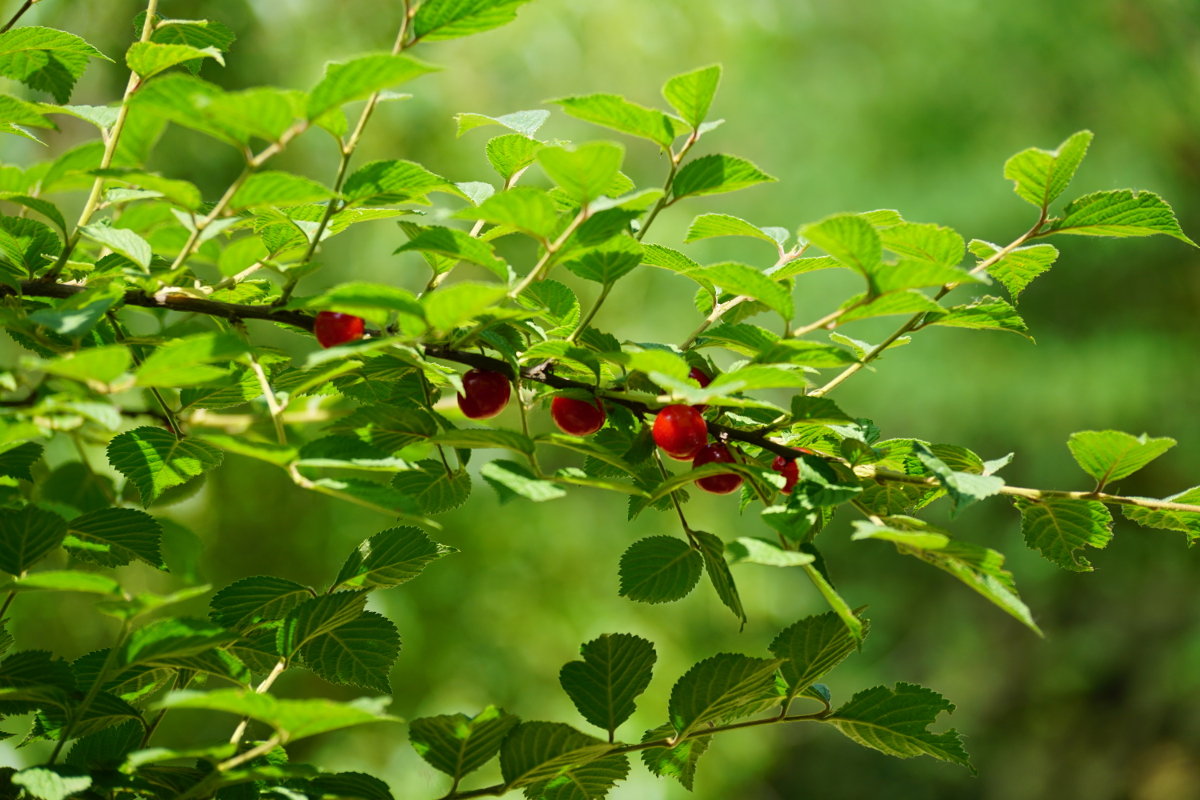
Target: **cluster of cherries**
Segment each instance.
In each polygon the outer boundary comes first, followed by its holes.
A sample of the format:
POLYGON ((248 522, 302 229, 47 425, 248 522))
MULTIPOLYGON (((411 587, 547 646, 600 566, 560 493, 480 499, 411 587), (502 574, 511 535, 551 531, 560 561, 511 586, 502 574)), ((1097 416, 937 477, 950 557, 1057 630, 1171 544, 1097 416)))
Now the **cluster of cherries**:
MULTIPOLYGON (((708 441, 708 426, 702 415, 705 407, 673 403, 657 412, 651 431, 655 444, 674 460, 691 461, 694 469, 712 463, 735 463, 736 459, 725 443, 708 441)), ((463 414, 470 419, 486 419, 498 415, 507 405, 511 396, 511 382, 503 373, 475 368, 462 375, 463 393, 457 395, 457 403, 463 414)), ((597 398, 594 402, 556 395, 551 402, 551 417, 559 429, 570 435, 585 436, 597 432, 607 420, 603 403, 597 398)), ((322 311, 317 314, 313 330, 320 345, 330 347, 359 339, 363 334, 363 319, 350 314, 322 311)), ((697 479, 696 484, 709 493, 726 494, 736 491, 742 484, 743 477, 736 473, 723 473, 697 479)), ((794 458, 777 456, 771 466, 785 478, 783 491, 790 494, 798 479, 798 466, 794 458)), ((688 375, 703 388, 711 382, 711 377, 694 366, 688 375)))

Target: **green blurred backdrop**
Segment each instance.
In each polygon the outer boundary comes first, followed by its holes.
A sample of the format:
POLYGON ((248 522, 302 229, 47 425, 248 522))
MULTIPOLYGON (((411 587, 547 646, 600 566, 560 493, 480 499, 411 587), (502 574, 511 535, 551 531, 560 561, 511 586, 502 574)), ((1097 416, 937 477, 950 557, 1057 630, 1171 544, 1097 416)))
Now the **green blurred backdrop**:
MULTIPOLYGON (((649 239, 678 247, 694 214, 716 210, 791 229, 834 212, 896 207, 910 220, 946 223, 969 237, 1005 243, 1030 226, 1031 210, 1000 176, 1004 158, 1030 145, 1052 148, 1073 131, 1090 127, 1097 139, 1070 193, 1125 186, 1157 190, 1174 204, 1186 232, 1200 236, 1200 10, 1194 0, 908 0, 843 3, 832 0, 534 0, 513 24, 483 36, 421 47, 416 54, 447 68, 412 85, 413 100, 380 107, 357 159, 409 157, 454 180, 494 180, 482 155, 484 132, 453 138, 455 112, 508 113, 568 94, 605 91, 653 104, 666 77, 716 61, 726 69, 713 114, 728 120, 700 146, 749 157, 781 182, 664 213, 649 239)), ((842 595, 869 608, 873 636, 829 681, 837 699, 872 684, 908 679, 940 690, 959 706, 950 723, 966 733, 980 776, 926 759, 897 761, 860 748, 828 730, 800 726, 723 736, 701 762, 695 796, 703 798, 1178 800, 1200 797, 1200 559, 1176 535, 1148 532, 1118 520, 1113 545, 1092 556, 1095 574, 1064 574, 1023 548, 1013 510, 993 499, 949 523, 965 538, 1003 550, 1047 638, 1041 641, 960 585, 877 542, 850 543, 844 518, 822 537, 842 595)), ((1008 482, 1050 488, 1088 488, 1064 446, 1072 430, 1110 428, 1178 437, 1178 447, 1120 487, 1124 493, 1162 496, 1194 485, 1200 477, 1200 257, 1166 237, 1132 242, 1068 239, 1057 267, 1023 294, 1020 307, 1039 343, 1001 334, 930 330, 833 393, 848 412, 875 419, 885 434, 965 444, 989 458, 1016 451, 1008 482)), ((393 711, 404 717, 466 711, 494 702, 523 717, 581 722, 556 684, 557 669, 596 633, 629 630, 656 642, 660 658, 655 681, 625 735, 660 723, 670 683, 695 660, 722 650, 761 654, 776 630, 823 605, 803 576, 749 566, 737 570, 751 619, 744 633, 708 591, 669 606, 641 606, 616 598, 616 562, 626 546, 642 535, 673 531, 674 517, 651 512, 628 525, 623 502, 584 490, 548 505, 501 505, 480 481, 469 505, 446 517, 442 540, 462 550, 380 601, 403 635, 393 711)), ((389 525, 378 516, 308 495, 249 461, 231 456, 199 495, 169 511, 205 542, 199 577, 216 585, 263 572, 322 582, 354 543, 389 525)), ((161 0, 163 15, 222 20, 239 34, 226 70, 206 65, 204 76, 231 89, 268 83, 307 89, 330 60, 390 45, 401 4, 374 0, 161 0)), ((438 797, 446 786, 409 748, 402 727, 381 727, 303 744, 321 764, 378 773, 405 799, 438 797)), ((596 322, 625 339, 679 341, 697 323, 686 281, 650 270, 620 285, 596 322)), ((423 284, 419 261, 390 255, 403 236, 385 223, 331 241, 307 290, 348 278, 423 284)), ((24 21, 74 30, 114 57, 128 45, 137 2, 44 0, 24 21)), ((215 198, 239 168, 236 153, 173 127, 152 166, 196 182, 215 198)), ((31 603, 16 637, 22 646, 52 647, 71 657, 104 645, 113 632, 72 609, 31 603)), ((730 498, 697 498, 692 522, 727 538, 764 531, 755 516, 739 517, 730 498)), ((858 287, 850 277, 820 273, 799 281, 800 319, 818 317, 858 287)), ((303 136, 279 165, 331 182, 337 154, 327 136, 303 136)), ((72 101, 96 104, 121 94, 124 70, 95 62, 72 101)), ((89 135, 86 125, 67 120, 48 152, 8 137, 3 160, 13 163, 52 155, 89 135)), ((701 262, 733 258, 765 266, 773 255, 761 244, 723 241, 686 250, 701 262)), ((648 143, 627 140, 627 170, 642 186, 660 183, 665 167, 648 143)), ((676 783, 649 779, 637 765, 614 799, 688 797, 676 783)), ((542 133, 566 139, 610 137, 556 112, 542 133)), ((298 674, 281 681, 280 692, 355 695, 298 674)), ((300 354, 313 346, 303 337, 260 329, 263 340, 300 354)), ((895 318, 846 330, 870 341, 899 323, 895 318)), ((184 737, 203 720, 180 717, 164 734, 184 737)), ((4 761, 22 763, 22 751, 4 750, 4 761)))

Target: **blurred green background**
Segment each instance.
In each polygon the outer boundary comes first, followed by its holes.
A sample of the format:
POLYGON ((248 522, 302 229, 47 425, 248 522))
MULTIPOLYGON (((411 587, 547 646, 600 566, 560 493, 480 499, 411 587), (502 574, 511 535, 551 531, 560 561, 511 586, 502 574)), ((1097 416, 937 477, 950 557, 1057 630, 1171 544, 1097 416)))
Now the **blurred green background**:
MULTIPOLYGON (((454 139, 453 113, 538 109, 549 98, 604 90, 652 105, 668 76, 716 61, 726 69, 712 115, 727 119, 698 149, 747 156, 781 181, 735 195, 682 203, 663 214, 648 240, 678 247, 693 215, 713 210, 791 229, 834 212, 896 207, 909 219, 950 225, 970 237, 1005 243, 1030 226, 1035 215, 1000 176, 1004 159, 1031 144, 1051 149, 1076 129, 1090 128, 1097 138, 1068 196, 1123 186, 1155 190, 1173 203, 1186 232, 1200 237, 1200 11, 1193 0, 902 0, 846 4, 830 0, 534 0, 513 24, 483 36, 422 46, 415 53, 446 68, 409 86, 413 100, 380 106, 357 159, 413 158, 453 180, 495 180, 482 155, 486 131, 454 139)), ((822 537, 827 560, 845 598, 868 609, 874 632, 863 649, 828 678, 836 700, 877 682, 916 681, 941 691, 959 707, 949 722, 965 733, 980 776, 927 759, 892 760, 817 727, 758 730, 721 737, 700 763, 695 796, 702 798, 1182 800, 1200 797, 1200 562, 1178 535, 1145 531, 1119 519, 1112 546, 1091 556, 1096 573, 1065 574, 1024 548, 1013 509, 997 498, 967 511, 949 524, 965 539, 1002 549, 1047 638, 1040 640, 948 577, 875 542, 850 543, 845 517, 822 537)), ((1196 251, 1162 236, 1151 240, 1062 239, 1060 263, 1022 295, 1020 308, 1038 343, 1007 335, 932 329, 832 394, 848 412, 874 419, 885 434, 964 444, 990 459, 1014 450, 1008 482, 1047 488, 1089 488, 1064 445, 1071 431, 1109 428, 1177 437, 1178 447, 1118 488, 1127 494, 1163 496, 1200 483, 1200 268, 1196 251)), ((752 566, 736 569, 751 620, 744 632, 705 587, 673 606, 642 606, 616 597, 616 563, 623 549, 642 535, 675 532, 674 517, 650 512, 628 525, 621 499, 583 490, 551 504, 499 503, 478 480, 470 504, 446 517, 441 540, 462 550, 379 600, 404 638, 393 712, 405 717, 475 710, 492 701, 527 719, 557 719, 585 726, 556 685, 557 672, 582 642, 602 632, 627 631, 653 639, 660 653, 656 677, 625 737, 663 722, 669 685, 695 660, 724 650, 761 655, 775 631, 824 605, 802 575, 752 566)), ((231 456, 199 495, 169 511, 204 541, 201 577, 217 586, 265 571, 298 580, 325 581, 352 546, 389 523, 375 515, 308 495, 252 462, 231 456)), ((204 76, 228 88, 314 85, 327 61, 390 46, 401 4, 362 0, 161 0, 161 14, 222 20, 239 34, 226 69, 206 65, 204 76)), ((446 786, 409 748, 402 727, 379 727, 298 746, 325 766, 379 773, 401 798, 438 797, 446 786)), ((679 342, 697 322, 686 280, 650 270, 618 286, 596 323, 623 338, 679 342)), ((305 290, 351 278, 421 285, 427 276, 416 258, 390 255, 404 237, 387 222, 332 240, 305 290)), ((139 3, 44 0, 22 22, 74 30, 119 61, 139 3)), ((214 199, 239 168, 236 153, 174 127, 163 140, 153 167, 196 182, 214 199)), ((16 640, 75 656, 106 643, 112 632, 83 611, 30 602, 16 640)), ((765 533, 756 516, 738 517, 733 499, 702 497, 692 504, 692 523, 727 538, 765 533)), ((821 273, 798 281, 800 319, 815 319, 858 288, 851 276, 821 273)), ((330 139, 315 131, 296 142, 276 164, 331 183, 337 155, 330 139)), ((685 247, 700 262, 735 259, 766 267, 771 249, 747 239, 685 247)), ((124 89, 124 69, 95 62, 72 102, 105 103, 124 89)), ((626 170, 641 186, 660 184, 666 167, 648 143, 628 139, 626 170)), ((49 152, 8 137, 4 161, 44 158, 84 139, 90 129, 68 119, 49 152)), ((689 797, 676 783, 649 778, 637 764, 617 799, 689 797)), ((555 112, 542 134, 566 139, 619 138, 555 112)), ((281 681, 279 692, 355 695, 297 674, 281 681)), ((260 328, 262 339, 300 354, 314 346, 304 337, 260 328)), ((847 326, 852 336, 879 341, 900 319, 847 326)), ((180 716, 163 736, 192 736, 205 721, 180 716)), ((3 760, 19 764, 26 756, 6 749, 3 760)), ((518 424, 511 409, 497 423, 518 424)))

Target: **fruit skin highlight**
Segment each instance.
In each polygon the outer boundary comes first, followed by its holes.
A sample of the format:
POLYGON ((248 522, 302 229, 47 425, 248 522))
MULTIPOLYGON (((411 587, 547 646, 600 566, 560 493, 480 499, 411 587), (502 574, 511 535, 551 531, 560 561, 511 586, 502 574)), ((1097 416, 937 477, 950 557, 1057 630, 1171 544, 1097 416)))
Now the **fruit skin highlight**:
POLYGON ((551 403, 551 416, 556 425, 565 433, 578 436, 585 436, 596 432, 602 427, 606 419, 606 414, 602 402, 597 398, 595 403, 564 396, 555 396, 551 403))
POLYGON ((476 369, 472 369, 462 375, 462 382, 465 394, 457 394, 458 406, 464 415, 471 419, 485 419, 496 416, 507 406, 511 395, 511 384, 508 378, 502 373, 476 369))
POLYGON ((785 480, 784 486, 781 490, 783 493, 790 494, 798 481, 799 468, 795 459, 782 456, 777 456, 773 461, 771 465, 771 469, 782 474, 785 480))
POLYGON ((655 442, 667 455, 676 460, 691 460, 707 441, 707 425, 699 411, 689 405, 675 404, 664 407, 656 416, 652 428, 652 435, 655 442))
POLYGON ((324 348, 328 348, 363 338, 364 331, 364 320, 360 317, 354 315, 337 312, 321 311, 316 316, 314 324, 314 334, 319 344, 324 348))
MULTIPOLYGON (((696 484, 702 489, 713 494, 727 494, 736 490, 741 486, 743 479, 741 475, 734 473, 725 473, 697 479, 696 484)), ((734 463, 735 459, 733 455, 725 445, 720 443, 713 443, 705 446, 698 451, 693 460, 693 468, 697 468, 710 463, 734 463)))

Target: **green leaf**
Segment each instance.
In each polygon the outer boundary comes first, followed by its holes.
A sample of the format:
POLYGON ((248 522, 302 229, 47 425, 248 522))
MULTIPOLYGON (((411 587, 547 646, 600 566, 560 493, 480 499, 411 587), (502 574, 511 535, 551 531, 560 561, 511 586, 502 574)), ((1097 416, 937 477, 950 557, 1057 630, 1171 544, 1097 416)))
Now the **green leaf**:
POLYGON ((864 690, 856 694, 825 721, 833 725, 847 737, 862 745, 899 758, 927 755, 972 769, 958 733, 954 730, 938 733, 929 732, 928 728, 942 711, 953 712, 954 706, 934 691, 914 684, 897 683, 894 689, 880 686, 864 690))
POLYGON ((355 281, 337 285, 317 296, 293 301, 292 307, 316 311, 329 310, 358 315, 376 324, 386 324, 391 313, 395 312, 423 320, 424 311, 414 294, 408 290, 390 285, 355 281))
POLYGON ((685 197, 717 194, 735 191, 765 182, 776 182, 775 178, 761 171, 751 162, 734 156, 718 154, 710 154, 690 161, 683 166, 676 175, 671 188, 673 198, 677 200, 685 197))
POLYGON ((762 710, 768 702, 779 700, 774 676, 783 662, 777 659, 754 658, 739 654, 722 653, 700 661, 688 670, 673 686, 669 703, 670 717, 678 738, 682 738, 708 724, 719 724, 762 710))
POLYGON ((517 495, 536 502, 542 502, 566 496, 566 491, 556 484, 536 476, 525 465, 507 460, 498 460, 487 463, 481 470, 481 475, 496 491, 503 503, 517 495))
POLYGON ((327 773, 319 775, 310 780, 309 784, 315 791, 318 798, 332 797, 341 800, 395 800, 387 784, 378 778, 364 773, 354 772, 343 772, 339 773, 327 773))
POLYGON ((381 614, 365 610, 359 617, 307 642, 299 651, 304 665, 326 680, 333 683, 357 686, 390 694, 391 688, 389 674, 400 652, 400 638, 394 624, 381 614))
POLYGON ((561 723, 543 722, 522 722, 512 729, 501 745, 500 758, 501 774, 509 790, 528 786, 527 794, 532 797, 550 797, 574 800, 600 800, 612 785, 625 777, 628 771, 628 763, 624 756, 606 755, 611 746, 561 723), (552 795, 546 792, 552 785, 556 790, 552 795))
POLYGON ((490 310, 506 295, 506 289, 503 285, 464 281, 442 287, 438 291, 427 293, 421 300, 427 322, 436 331, 450 333, 457 327, 470 321, 490 310))
POLYGON ((400 585, 418 576, 428 564, 456 550, 434 542, 420 529, 409 527, 386 529, 364 541, 346 560, 334 581, 334 589, 347 588, 388 588, 400 585))
POLYGON ((106 453, 110 464, 129 479, 139 491, 144 506, 148 506, 168 489, 181 485, 219 465, 222 460, 222 452, 195 438, 178 438, 164 429, 144 425, 115 437, 108 446, 106 453))
POLYGON ((970 504, 994 495, 1004 486, 1004 481, 997 476, 985 476, 967 472, 955 471, 920 442, 913 445, 914 453, 927 470, 934 475, 954 501, 955 511, 958 511, 970 504))
MULTIPOLYGON (((1017 248, 1009 252, 998 261, 988 267, 987 272, 1003 284, 1015 300, 1020 294, 1036 277, 1050 269, 1060 253, 1052 244, 1038 244, 1017 248)), ((997 245, 980 240, 972 240, 969 245, 970 251, 982 261, 992 257, 1002 249, 997 245)))
POLYGON ((272 576, 255 576, 241 579, 227 586, 215 594, 210 602, 210 616, 217 623, 228 628, 241 631, 252 628, 266 621, 282 619, 298 606, 315 596, 310 588, 296 582, 272 576))
POLYGON ((564 264, 570 271, 581 278, 603 284, 610 284, 620 279, 642 263, 642 246, 630 236, 623 234, 615 237, 599 247, 585 251, 582 255, 564 264))
MULTIPOLYGON (((779 669, 788 686, 787 700, 794 698, 835 667, 860 646, 861 640, 854 637, 841 619, 833 611, 804 618, 782 630, 770 644, 770 651, 775 657, 784 660, 779 669)), ((869 627, 864 621, 863 630, 864 639, 869 627)))
POLYGON ((403 160, 381 160, 369 162, 360 167, 347 178, 342 191, 350 204, 376 203, 381 204, 393 204, 413 202, 427 202, 422 199, 432 191, 440 191, 458 195, 462 194, 452 183, 415 162, 403 160))
POLYGON ((879 233, 866 219, 854 214, 839 214, 801 228, 800 235, 846 266, 867 277, 870 282, 881 267, 882 245, 879 233))
POLYGON ((428 0, 422 3, 413 19, 413 33, 416 40, 438 41, 472 35, 499 27, 515 19, 518 8, 530 0, 428 0))
POLYGON ((1030 338, 1025 322, 1013 307, 1007 302, 991 296, 985 296, 974 299, 970 304, 953 306, 940 312, 929 312, 925 324, 981 330, 996 330, 1012 332, 1030 338))
POLYGON ((793 314, 792 298, 788 289, 753 267, 735 262, 730 262, 707 266, 695 274, 733 295, 743 295, 759 301, 778 313, 786 320, 790 320, 793 314))
POLYGON ((1101 502, 1048 497, 1035 500, 1015 498, 1015 503, 1022 514, 1022 532, 1028 545, 1062 568, 1074 571, 1090 571, 1094 568, 1083 554, 1085 547, 1090 546, 1099 549, 1106 547, 1112 536, 1112 517, 1106 506, 1101 502))
POLYGON ((0 475, 30 481, 34 481, 29 468, 40 459, 44 450, 43 445, 33 442, 27 442, 0 452, 0 475))
POLYGON ((72 570, 50 570, 32 573, 0 586, 0 590, 16 592, 23 591, 49 591, 78 592, 105 595, 120 595, 121 586, 112 578, 95 573, 72 570))
POLYGON ((1066 189, 1084 157, 1093 138, 1092 131, 1083 130, 1071 135, 1054 152, 1032 147, 1011 157, 1004 165, 1004 178, 1014 181, 1014 191, 1022 198, 1044 210, 1066 189))
POLYGON ((494 194, 477 207, 469 207, 456 212, 455 217, 469 219, 481 219, 494 224, 515 228, 543 241, 547 241, 554 235, 558 221, 558 214, 553 201, 544 190, 532 187, 517 187, 494 194))
POLYGON ((839 617, 849 633, 856 641, 860 641, 865 635, 863 621, 852 609, 837 591, 822 569, 818 568, 817 563, 801 565, 807 575, 826 601, 834 613, 839 617))
MULTIPOLYGON (((698 760, 708 748, 712 737, 696 736, 681 741, 673 747, 651 747, 642 751, 642 760, 647 769, 659 777, 668 776, 675 778, 689 791, 693 790, 695 772, 698 760)), ((645 732, 642 742, 674 739, 675 729, 668 724, 645 732)))
POLYGON ((319 183, 304 177, 281 171, 263 171, 251 175, 235 193, 230 202, 230 209, 234 211, 263 206, 284 206, 299 205, 326 200, 332 196, 331 192, 319 183))
POLYGON ((744 626, 747 619, 737 588, 724 556, 725 544, 718 536, 702 531, 694 531, 693 536, 702 556, 708 576, 722 603, 731 610, 744 626))
POLYGON ((0 570, 15 576, 21 575, 62 543, 67 531, 67 522, 57 514, 30 505, 18 510, 4 510, 0 515, 0 570))
POLYGON ((1108 430, 1076 432, 1069 437, 1068 446, 1077 463, 1097 481, 1097 492, 1113 481, 1124 478, 1140 470, 1176 444, 1175 440, 1167 437, 1153 438, 1145 434, 1137 437, 1123 432, 1108 430))
POLYGON ((67 32, 39 26, 25 26, 12 29, 0 35, 0 75, 17 80, 36 90, 49 92, 59 104, 67 102, 76 82, 86 69, 90 58, 109 59, 81 38, 67 32))
POLYGON ((548 101, 561 106, 567 114, 582 120, 655 142, 664 150, 668 150, 676 137, 688 129, 678 121, 658 110, 645 107, 614 94, 593 94, 582 96, 565 97, 548 101))
POLYGON ((212 47, 197 47, 185 44, 167 44, 142 41, 133 44, 126 53, 126 62, 132 71, 145 79, 174 66, 210 57, 224 66, 224 61, 221 51, 212 47))
POLYGON ((718 63, 675 76, 668 80, 662 90, 662 95, 684 120, 694 128, 699 128, 706 116, 719 84, 721 76, 721 67, 718 63))
MULTIPOLYGON (((947 268, 957 267, 964 255, 964 241, 961 235, 950 228, 933 224, 925 224, 904 222, 878 231, 882 247, 907 259, 947 268)), ((957 282, 971 279, 965 276, 957 281, 946 280, 942 283, 957 282)), ((956 276, 958 271, 947 273, 956 276)))
POLYGON ((618 175, 624 155, 624 146, 610 142, 592 142, 577 147, 573 150, 562 147, 545 147, 538 151, 537 159, 549 177, 573 200, 582 206, 586 206, 608 193, 609 188, 618 175))
POLYGON ((462 113, 454 115, 457 122, 457 136, 461 137, 464 133, 479 127, 496 125, 507 128, 519 134, 524 138, 532 137, 550 116, 550 112, 541 109, 519 111, 495 117, 477 113, 462 113))
POLYGON ((211 656, 216 649, 233 642, 237 638, 235 634, 209 621, 179 617, 159 619, 133 631, 119 651, 122 670, 140 666, 157 666, 190 668, 204 664, 207 656, 211 656))
POLYGON ((519 134, 507 134, 490 139, 485 146, 485 152, 489 162, 496 171, 506 182, 510 182, 513 176, 533 163, 538 153, 545 145, 541 142, 519 134))
POLYGON ((450 510, 458 507, 465 503, 471 492, 471 477, 466 471, 448 473, 439 461, 428 460, 417 463, 420 469, 397 472, 392 481, 392 487, 415 500, 422 513, 433 514, 450 510))
POLYGON ((920 313, 943 313, 945 309, 916 289, 900 291, 893 291, 868 301, 865 294, 854 296, 842 304, 841 308, 847 310, 840 319, 841 323, 881 316, 920 313))
POLYGON ((607 731, 611 740, 616 729, 635 712, 635 698, 649 686, 656 657, 653 645, 645 639, 629 634, 604 634, 584 644, 580 650, 584 660, 567 663, 559 673, 559 682, 583 717, 589 722, 607 731))
POLYGON ((367 597, 367 590, 328 593, 306 600, 290 611, 276 631, 276 641, 279 653, 290 658, 309 642, 359 618, 364 610, 367 597))
POLYGON ((518 718, 490 704, 472 718, 463 714, 445 715, 415 719, 409 725, 409 739, 415 751, 430 765, 457 780, 481 767, 499 753, 502 741, 518 723, 518 718))
POLYGON ((81 350, 66 354, 54 360, 44 362, 38 366, 45 372, 85 382, 94 381, 105 384, 110 384, 125 374, 132 362, 132 357, 127 347, 123 345, 110 345, 81 350))
POLYGON ((698 582, 705 563, 700 552, 692 548, 683 540, 668 536, 654 536, 639 540, 628 548, 621 557, 619 572, 620 576, 620 595, 639 602, 660 603, 678 600, 690 593, 698 582))
POLYGON ((14 786, 21 787, 24 791, 22 796, 36 798, 40 800, 64 800, 88 789, 92 784, 92 777, 76 767, 58 766, 39 766, 26 768, 12 774, 9 779, 14 786))
POLYGON ((725 545, 732 564, 749 563, 767 566, 784 567, 802 566, 813 562, 815 558, 812 554, 793 550, 785 550, 776 543, 765 539, 750 537, 741 537, 725 545))
POLYGON ((225 712, 258 720, 266 724, 280 734, 285 741, 293 741, 326 732, 376 722, 399 720, 382 712, 388 698, 364 698, 344 704, 323 699, 285 700, 247 690, 224 689, 210 692, 180 691, 170 693, 158 705, 163 708, 206 709, 225 712))
POLYGON ((778 247, 782 246, 787 237, 786 229, 779 228, 761 228, 737 217, 724 214, 709 213, 700 215, 693 220, 685 238, 686 243, 714 237, 739 236, 759 239, 778 247))
POLYGON ((62 545, 73 555, 83 560, 109 567, 126 566, 134 560, 140 560, 157 569, 166 570, 160 551, 162 530, 157 520, 143 511, 126 508, 105 508, 76 517, 68 523, 67 536, 62 545))
POLYGON ((1153 192, 1124 189, 1091 193, 1072 201, 1064 210, 1062 216, 1047 221, 1047 233, 1116 237, 1147 236, 1157 234, 1166 234, 1190 244, 1195 245, 1183 232, 1169 204, 1153 192))
POLYGON ((52 229, 42 223, 32 219, 10 216, 0 216, 0 257, 19 269, 23 268, 31 274, 39 270, 62 251, 62 242, 52 229))
POLYGON ((228 51, 236 36, 227 26, 219 22, 206 20, 158 19, 151 37, 151 41, 167 44, 184 44, 199 48, 212 47, 224 52, 228 51))
POLYGON ((64 336, 80 337, 92 330, 108 310, 118 303, 123 297, 122 287, 116 283, 86 289, 59 302, 54 309, 39 309, 29 315, 30 320, 44 326, 64 336))
POLYGON ((83 236, 100 244, 129 259, 147 271, 152 257, 152 250, 150 244, 136 233, 128 229, 111 227, 106 220, 81 227, 79 231, 83 236))
MULTIPOLYGON (((1191 545, 1200 538, 1200 512, 1193 512, 1125 505, 1122 510, 1126 518, 1143 526, 1159 529, 1183 532, 1191 545)), ((1196 487, 1164 499, 1168 501, 1196 505, 1200 505, 1200 487, 1196 487)))
POLYGON ((315 120, 349 102, 364 99, 374 93, 408 81, 438 69, 434 66, 406 56, 380 53, 366 55, 344 62, 336 62, 328 64, 324 77, 310 92, 307 104, 307 118, 315 120))
POLYGON ((427 226, 419 229, 409 242, 399 248, 396 252, 418 251, 436 253, 457 261, 465 261, 483 266, 505 281, 508 276, 507 267, 503 261, 496 256, 491 245, 461 230, 439 226, 427 226))

